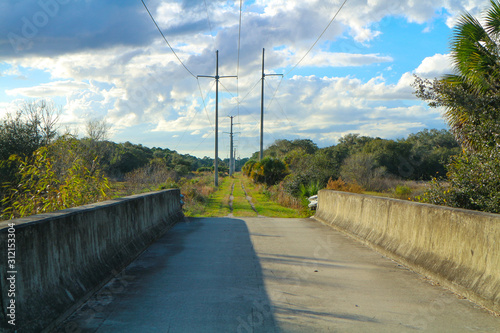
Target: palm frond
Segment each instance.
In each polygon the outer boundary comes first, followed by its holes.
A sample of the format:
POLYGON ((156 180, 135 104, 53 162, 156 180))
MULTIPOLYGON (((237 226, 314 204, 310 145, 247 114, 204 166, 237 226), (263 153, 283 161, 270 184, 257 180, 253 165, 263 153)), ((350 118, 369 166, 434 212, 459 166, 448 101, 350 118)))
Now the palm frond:
POLYGON ((499 33, 500 35, 500 3, 497 1, 492 0, 490 1, 491 7, 486 13, 486 32, 490 35, 494 36, 497 41, 498 37, 499 33))

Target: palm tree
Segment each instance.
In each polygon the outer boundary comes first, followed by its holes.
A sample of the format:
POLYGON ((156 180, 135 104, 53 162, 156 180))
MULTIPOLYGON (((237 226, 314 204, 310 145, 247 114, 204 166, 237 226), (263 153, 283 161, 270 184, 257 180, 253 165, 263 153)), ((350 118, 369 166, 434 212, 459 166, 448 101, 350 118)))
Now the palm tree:
POLYGON ((469 13, 462 14, 455 28, 451 43, 451 56, 456 74, 444 76, 441 88, 444 92, 446 109, 445 116, 452 130, 458 139, 468 148, 478 151, 480 146, 494 146, 498 133, 492 132, 493 128, 497 129, 500 106, 500 2, 491 0, 491 7, 485 12, 483 24, 469 13), (481 129, 489 128, 486 134, 481 129))
POLYGON ((454 84, 463 84, 469 91, 481 94, 497 94, 500 88, 500 47, 499 43, 500 31, 500 2, 491 0, 491 7, 485 14, 484 26, 474 17, 470 13, 465 13, 459 20, 457 25, 454 29, 454 34, 452 40, 452 58, 455 69, 458 73, 457 75, 450 75, 446 77, 448 82, 454 84))

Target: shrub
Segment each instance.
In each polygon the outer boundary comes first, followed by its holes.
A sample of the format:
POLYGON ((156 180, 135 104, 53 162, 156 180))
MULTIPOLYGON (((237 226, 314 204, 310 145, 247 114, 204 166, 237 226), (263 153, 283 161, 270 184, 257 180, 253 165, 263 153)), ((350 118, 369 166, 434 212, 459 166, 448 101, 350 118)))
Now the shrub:
POLYGON ((345 182, 339 177, 336 181, 331 178, 329 180, 326 189, 340 191, 355 193, 362 193, 364 190, 364 188, 355 182, 351 183, 347 183, 345 182))
POLYGON ((409 199, 409 198, 412 194, 412 190, 409 186, 403 185, 397 185, 395 189, 393 191, 393 196, 400 199, 409 199))
POLYGON ((75 157, 72 164, 63 173, 59 173, 45 146, 34 152, 32 157, 22 158, 15 155, 11 156, 10 160, 16 161, 18 165, 18 181, 7 185, 7 195, 2 199, 3 213, 3 218, 18 218, 31 215, 55 211, 99 201, 107 198, 107 192, 109 188, 109 182, 98 167, 89 170, 84 164, 83 160, 75 157))
POLYGON ((281 181, 288 173, 288 169, 286 164, 280 160, 273 158, 267 157, 261 160, 263 161, 253 163, 249 163, 250 161, 245 164, 244 171, 247 175, 250 171, 250 178, 256 183, 263 183, 269 186, 275 185, 281 181))

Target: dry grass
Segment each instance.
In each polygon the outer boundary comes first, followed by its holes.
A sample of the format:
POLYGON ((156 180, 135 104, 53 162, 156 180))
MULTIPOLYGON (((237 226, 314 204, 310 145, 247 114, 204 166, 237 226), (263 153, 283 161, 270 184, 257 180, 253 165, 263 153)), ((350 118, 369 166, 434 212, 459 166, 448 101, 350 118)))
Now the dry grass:
POLYGON ((337 180, 333 180, 331 177, 329 180, 326 189, 331 190, 348 192, 355 193, 362 193, 364 192, 364 188, 356 183, 356 182, 352 183, 348 183, 344 182, 340 177, 337 180))

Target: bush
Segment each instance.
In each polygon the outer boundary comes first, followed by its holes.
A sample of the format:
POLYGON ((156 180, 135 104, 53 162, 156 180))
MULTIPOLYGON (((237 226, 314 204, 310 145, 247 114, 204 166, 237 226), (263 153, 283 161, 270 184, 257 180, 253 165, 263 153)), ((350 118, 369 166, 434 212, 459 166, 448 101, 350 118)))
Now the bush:
MULTIPOLYGON (((99 201, 106 199, 110 184, 98 167, 90 171, 85 165, 82 159, 75 157, 72 164, 63 173, 59 173, 46 147, 42 147, 34 152, 32 157, 22 158, 14 155, 9 159, 18 163, 18 182, 7 184, 7 195, 2 199, 3 213, 3 218, 18 218, 31 215, 55 211, 99 201)), ((69 151, 68 156, 73 152, 69 151)))
POLYGON ((495 213, 500 213, 500 159, 493 156, 485 157, 479 154, 472 155, 465 153, 454 158, 452 163, 448 167, 448 182, 446 183, 434 179, 431 183, 431 187, 424 195, 421 201, 428 203, 495 213))
POLYGON ((413 191, 412 190, 409 186, 403 185, 398 185, 393 191, 393 196, 400 199, 409 199, 412 194, 413 191))
POLYGON ((274 158, 266 157, 259 162, 253 163, 247 163, 244 168, 247 175, 250 169, 250 178, 256 183, 262 183, 271 186, 276 184, 280 182, 288 173, 288 169, 286 164, 280 160, 274 158))
POLYGON ((348 192, 355 193, 362 193, 364 190, 364 188, 355 182, 351 183, 347 183, 345 182, 339 177, 338 179, 334 181, 331 177, 329 180, 326 189, 331 190, 348 192))
POLYGON ((299 188, 300 188, 300 192, 301 196, 305 198, 309 198, 309 197, 317 194, 320 189, 320 186, 318 181, 316 182, 312 182, 307 185, 301 184, 299 188))
POLYGON ((350 183, 356 183, 369 190, 385 190, 380 187, 381 179, 385 178, 386 171, 384 167, 377 166, 374 155, 373 154, 357 153, 356 154, 349 156, 343 163, 340 170, 341 177, 350 183))

